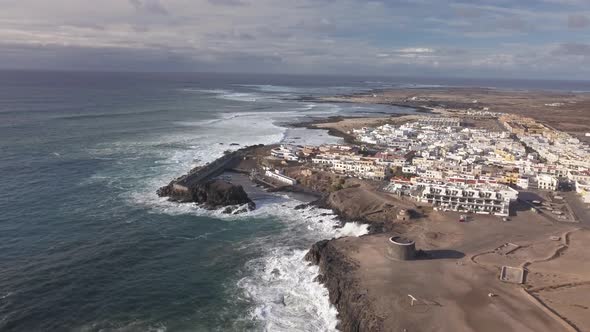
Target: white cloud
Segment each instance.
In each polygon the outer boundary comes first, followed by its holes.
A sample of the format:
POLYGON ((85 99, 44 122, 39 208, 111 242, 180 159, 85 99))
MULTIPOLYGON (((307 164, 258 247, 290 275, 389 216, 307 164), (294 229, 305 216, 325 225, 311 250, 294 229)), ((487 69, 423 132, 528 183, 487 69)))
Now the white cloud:
POLYGON ((406 48, 398 49, 397 52, 400 53, 405 53, 420 54, 424 54, 433 53, 434 51, 432 48, 418 47, 414 48, 406 48))
MULTIPOLYGON (((564 65, 563 55, 552 52, 563 40, 551 40, 547 31, 574 33, 567 28, 584 29, 590 8, 574 0, 566 1, 571 5, 582 6, 574 13, 566 12, 567 8, 557 11, 538 11, 534 6, 513 8, 502 5, 503 1, 465 2, 449 6, 433 0, 412 1, 316 0, 283 1, 279 0, 103 0, 99 2, 89 0, 0 0, 0 48, 11 51, 11 59, 1 58, 4 65, 26 66, 25 62, 50 64, 57 55, 71 59, 77 55, 82 57, 74 62, 83 67, 85 61, 99 68, 101 59, 105 67, 113 66, 115 61, 130 63, 125 57, 141 57, 169 69, 178 61, 178 67, 184 69, 193 65, 196 71, 205 63, 213 68, 234 68, 248 70, 311 72, 353 70, 383 73, 387 71, 430 69, 451 72, 464 68, 474 71, 494 68, 525 72, 531 68, 550 68, 555 73, 575 72, 579 75, 590 75, 590 69, 570 70, 577 58, 570 56, 571 65, 564 65), (502 38, 520 43, 519 47, 506 46, 497 41, 502 38), (533 34, 537 40, 534 45, 526 42, 533 34), (535 50, 525 56, 523 50, 535 50), (545 61, 547 66, 539 66, 539 61, 545 61)), ((161 69, 155 65, 148 65, 145 70, 161 69)), ((68 66, 65 62, 56 61, 56 66, 68 66)))

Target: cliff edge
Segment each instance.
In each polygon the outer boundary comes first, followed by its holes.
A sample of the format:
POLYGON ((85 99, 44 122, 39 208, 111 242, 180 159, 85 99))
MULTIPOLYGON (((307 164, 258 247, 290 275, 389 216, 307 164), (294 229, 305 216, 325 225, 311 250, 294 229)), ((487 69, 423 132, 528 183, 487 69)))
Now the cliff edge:
POLYGON ((346 332, 369 331, 383 331, 383 320, 375 314, 370 302, 355 276, 354 271, 358 268, 357 264, 345 257, 334 245, 333 240, 324 240, 314 244, 305 257, 305 259, 311 263, 320 267, 320 274, 316 280, 321 283, 328 289, 330 301, 338 310, 339 314, 339 322, 337 328, 341 331, 346 332))

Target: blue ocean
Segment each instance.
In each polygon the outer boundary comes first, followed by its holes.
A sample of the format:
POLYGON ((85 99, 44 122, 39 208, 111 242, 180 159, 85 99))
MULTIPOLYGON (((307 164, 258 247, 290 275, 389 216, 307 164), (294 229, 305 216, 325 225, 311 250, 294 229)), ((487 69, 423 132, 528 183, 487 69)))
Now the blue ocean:
POLYGON ((190 204, 173 203, 157 197, 155 190, 191 168, 221 157, 225 150, 261 143, 321 144, 341 142, 324 131, 290 127, 292 123, 312 118, 345 115, 366 116, 413 112, 407 109, 386 106, 316 103, 299 99, 304 96, 330 95, 401 86, 473 85, 505 88, 590 90, 590 84, 577 82, 481 81, 230 74, 179 74, 0 71, 0 331, 334 331, 338 313, 329 303, 326 290, 313 280, 319 271, 302 261, 306 251, 315 241, 346 235, 362 235, 367 229, 359 224, 347 224, 343 229, 330 211, 314 209, 292 209, 307 198, 268 193, 244 183, 259 208, 244 215, 229 216, 190 204))

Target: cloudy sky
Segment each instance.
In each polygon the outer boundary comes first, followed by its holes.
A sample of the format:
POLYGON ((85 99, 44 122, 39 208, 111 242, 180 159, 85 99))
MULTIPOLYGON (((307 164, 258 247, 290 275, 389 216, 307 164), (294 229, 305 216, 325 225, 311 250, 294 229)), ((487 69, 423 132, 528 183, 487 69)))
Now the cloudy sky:
POLYGON ((590 79, 590 0, 386 0, 378 1, 356 0, 0 0, 0 68, 159 71, 204 71, 357 74, 530 77, 590 79))

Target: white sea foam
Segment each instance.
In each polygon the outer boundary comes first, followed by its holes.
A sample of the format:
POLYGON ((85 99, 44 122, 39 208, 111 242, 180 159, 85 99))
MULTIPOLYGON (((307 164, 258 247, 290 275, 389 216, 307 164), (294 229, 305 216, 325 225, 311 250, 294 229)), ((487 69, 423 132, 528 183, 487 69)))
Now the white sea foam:
POLYGON ((348 222, 341 228, 336 229, 336 237, 352 236, 356 237, 368 234, 368 229, 369 225, 367 224, 361 224, 354 222, 348 222))
POLYGON ((370 89, 362 87, 340 86, 321 87, 299 86, 293 86, 271 85, 258 85, 240 84, 235 86, 237 86, 255 90, 256 91, 278 94, 286 95, 317 94, 324 94, 345 93, 355 91, 365 91, 370 89))
POLYGON ((329 302, 327 289, 313 280, 318 274, 318 267, 309 265, 303 260, 308 248, 304 249, 290 239, 295 237, 308 246, 315 241, 336 237, 365 235, 368 231, 368 226, 349 222, 343 227, 338 227, 340 224, 336 217, 328 210, 313 208, 294 210, 288 203, 267 207, 263 213, 274 213, 287 226, 287 230, 264 249, 266 254, 247 263, 246 268, 250 273, 238 282, 238 286, 244 290, 247 296, 254 304, 254 308, 250 313, 250 318, 261 323, 265 331, 335 331, 337 323, 337 311, 329 302), (285 210, 285 205, 290 207, 285 210))
POLYGON ((276 99, 281 96, 251 92, 237 91, 228 90, 220 89, 183 89, 183 91, 190 92, 195 92, 212 95, 216 98, 227 100, 243 102, 251 102, 266 101, 276 99))
POLYGON ((259 91, 277 93, 304 93, 310 89, 307 89, 298 87, 294 87, 275 85, 258 85, 242 84, 240 85, 236 85, 238 86, 255 89, 259 91))
POLYGON ((327 289, 312 280, 318 275, 318 267, 308 265, 303 261, 306 250, 293 250, 289 248, 281 247, 272 248, 267 256, 253 260, 247 264, 247 268, 253 272, 251 276, 240 280, 238 285, 246 290, 246 294, 257 303, 251 313, 251 318, 262 323, 265 331, 336 331, 337 319, 337 311, 329 302, 327 289))
POLYGON ((246 263, 246 276, 238 281, 237 285, 243 292, 253 306, 246 318, 257 322, 267 331, 335 331, 337 323, 337 311, 329 302, 327 289, 313 280, 318 274, 318 268, 307 264, 303 259, 310 245, 322 239, 336 238, 346 236, 360 236, 368 233, 368 225, 348 222, 342 227, 336 215, 330 210, 309 207, 302 209, 294 209, 300 202, 290 198, 286 195, 269 194, 257 202, 258 209, 238 215, 227 215, 220 210, 205 210, 193 204, 172 203, 163 198, 154 208, 158 209, 158 213, 179 214, 190 214, 240 222, 246 220, 271 217, 284 225, 284 230, 270 238, 265 237, 256 243, 245 243, 243 248, 255 246, 263 255, 246 263))

